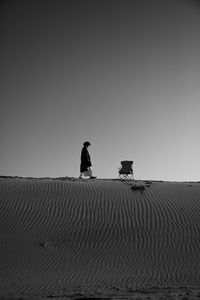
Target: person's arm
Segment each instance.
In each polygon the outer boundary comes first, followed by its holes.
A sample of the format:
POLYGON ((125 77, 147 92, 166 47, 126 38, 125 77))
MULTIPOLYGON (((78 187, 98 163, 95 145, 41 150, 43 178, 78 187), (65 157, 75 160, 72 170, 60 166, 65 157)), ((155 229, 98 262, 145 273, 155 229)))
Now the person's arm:
POLYGON ((88 149, 86 155, 87 153, 87 162, 89 167, 92 166, 89 152, 88 153, 88 149))

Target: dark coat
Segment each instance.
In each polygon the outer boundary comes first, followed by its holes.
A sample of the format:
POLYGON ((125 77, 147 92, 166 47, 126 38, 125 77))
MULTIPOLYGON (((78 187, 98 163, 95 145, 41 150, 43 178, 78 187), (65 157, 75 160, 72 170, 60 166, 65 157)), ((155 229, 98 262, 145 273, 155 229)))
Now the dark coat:
POLYGON ((89 153, 86 147, 83 147, 81 153, 81 160, 80 171, 83 172, 87 171, 89 167, 91 167, 92 166, 89 153))

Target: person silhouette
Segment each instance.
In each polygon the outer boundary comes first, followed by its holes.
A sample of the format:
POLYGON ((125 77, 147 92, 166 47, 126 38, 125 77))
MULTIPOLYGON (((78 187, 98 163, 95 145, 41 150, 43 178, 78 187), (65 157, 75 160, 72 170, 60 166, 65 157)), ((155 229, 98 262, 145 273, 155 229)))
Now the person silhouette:
POLYGON ((91 165, 92 167, 90 155, 88 151, 88 147, 91 145, 89 141, 87 141, 83 143, 83 147, 81 153, 81 161, 80 170, 80 174, 79 178, 82 179, 82 175, 87 176, 85 177, 89 176, 91 180, 92 179, 97 178, 92 174, 91 165))

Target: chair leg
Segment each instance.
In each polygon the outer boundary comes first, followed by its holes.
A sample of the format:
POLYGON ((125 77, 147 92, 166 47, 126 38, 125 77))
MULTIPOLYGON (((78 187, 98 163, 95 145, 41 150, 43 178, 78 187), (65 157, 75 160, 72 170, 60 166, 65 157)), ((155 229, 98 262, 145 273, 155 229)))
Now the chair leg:
POLYGON ((119 180, 134 180, 134 174, 119 174, 118 177, 119 180))

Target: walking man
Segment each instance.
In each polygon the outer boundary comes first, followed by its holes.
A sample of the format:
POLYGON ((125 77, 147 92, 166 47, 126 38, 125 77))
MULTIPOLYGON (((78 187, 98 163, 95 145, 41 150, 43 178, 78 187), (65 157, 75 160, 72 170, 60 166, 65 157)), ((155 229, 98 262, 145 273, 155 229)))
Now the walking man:
POLYGON ((82 179, 82 175, 87 176, 85 177, 89 176, 91 180, 92 179, 97 178, 93 176, 91 168, 92 164, 91 163, 91 159, 88 151, 88 147, 91 145, 89 141, 87 141, 83 143, 83 147, 81 153, 81 161, 80 170, 80 174, 79 178, 82 179))

